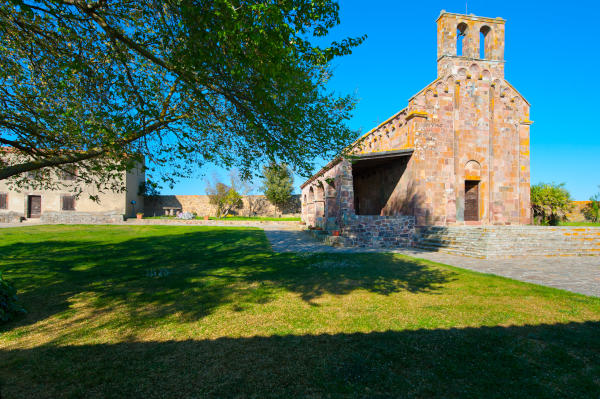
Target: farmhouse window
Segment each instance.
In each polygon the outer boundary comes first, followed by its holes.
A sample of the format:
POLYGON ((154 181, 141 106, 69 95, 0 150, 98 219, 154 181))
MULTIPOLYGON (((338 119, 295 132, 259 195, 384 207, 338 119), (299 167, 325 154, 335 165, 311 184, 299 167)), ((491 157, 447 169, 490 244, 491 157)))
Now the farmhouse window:
POLYGON ((74 211, 75 209, 75 196, 66 195, 62 197, 62 210, 65 211, 74 211))
POLYGON ((8 209, 8 194, 4 193, 0 193, 0 209, 8 209))
POLYGON ((77 174, 76 172, 76 168, 72 167, 62 171, 62 180, 68 181, 72 181, 75 180, 77 174))

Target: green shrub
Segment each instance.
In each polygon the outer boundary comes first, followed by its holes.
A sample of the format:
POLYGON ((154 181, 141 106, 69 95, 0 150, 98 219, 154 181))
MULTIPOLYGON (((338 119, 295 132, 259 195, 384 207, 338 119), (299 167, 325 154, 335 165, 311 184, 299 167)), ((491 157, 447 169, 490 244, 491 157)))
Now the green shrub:
POLYGON ((583 213, 586 219, 594 223, 600 222, 600 192, 589 198, 591 202, 587 204, 583 211, 583 213))
POLYGON ((3 277, 0 271, 0 322, 5 322, 10 320, 17 316, 17 315, 26 313, 25 309, 18 304, 17 301, 16 289, 7 281, 3 277))
POLYGON ((549 184, 543 183, 539 183, 531 187, 531 202, 536 222, 543 225, 558 225, 560 221, 566 220, 566 214, 571 210, 573 206, 570 194, 564 187, 564 183, 560 184, 553 183, 549 184))
POLYGON ((216 182, 214 186, 208 185, 206 189, 209 199, 210 204, 215 205, 218 218, 227 217, 232 210, 242 208, 243 206, 243 201, 241 195, 234 189, 233 184, 230 186, 220 182, 216 182))

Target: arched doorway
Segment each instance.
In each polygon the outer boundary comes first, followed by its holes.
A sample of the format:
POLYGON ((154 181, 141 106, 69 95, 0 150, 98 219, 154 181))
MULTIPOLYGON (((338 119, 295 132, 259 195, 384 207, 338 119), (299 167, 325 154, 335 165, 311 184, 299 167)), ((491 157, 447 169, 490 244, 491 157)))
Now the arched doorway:
POLYGON ((480 189, 479 185, 481 178, 481 165, 476 160, 470 160, 465 166, 464 198, 464 221, 480 221, 480 208, 479 203, 480 195, 479 191, 480 189))

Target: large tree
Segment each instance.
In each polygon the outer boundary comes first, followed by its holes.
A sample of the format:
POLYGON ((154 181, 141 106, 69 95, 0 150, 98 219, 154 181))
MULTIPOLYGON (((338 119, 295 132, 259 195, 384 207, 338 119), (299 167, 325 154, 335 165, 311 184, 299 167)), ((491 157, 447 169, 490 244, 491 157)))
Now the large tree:
POLYGON ((337 2, 329 0, 34 0, 0 0, 0 142, 6 153, 0 159, 0 180, 7 179, 16 186, 54 184, 50 177, 58 169, 69 171, 68 164, 77 163, 77 179, 115 189, 115 176, 146 158, 149 177, 172 184, 178 177, 191 175, 205 161, 237 168, 247 177, 262 163, 270 161, 285 162, 300 172, 309 173, 315 156, 324 156, 338 151, 355 137, 345 124, 355 104, 353 96, 340 96, 326 90, 326 83, 331 74, 330 63, 336 57, 348 54, 363 38, 347 38, 337 42, 325 42, 323 38, 339 21, 337 2), (36 179, 26 178, 30 171, 37 171, 36 179))

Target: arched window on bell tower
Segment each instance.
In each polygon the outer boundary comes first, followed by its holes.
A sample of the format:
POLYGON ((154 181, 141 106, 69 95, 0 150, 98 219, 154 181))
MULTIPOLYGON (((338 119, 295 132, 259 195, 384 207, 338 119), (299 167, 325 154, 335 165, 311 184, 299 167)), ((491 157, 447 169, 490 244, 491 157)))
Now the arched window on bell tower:
POLYGON ((455 74, 458 69, 467 67, 467 60, 481 60, 498 62, 498 68, 494 69, 495 78, 504 74, 505 21, 501 18, 491 18, 442 12, 437 20, 437 55, 438 65, 437 70, 439 78, 446 78, 450 73, 455 74))
POLYGON ((489 39, 488 39, 491 29, 489 26, 483 26, 480 30, 480 59, 485 59, 490 55, 485 53, 488 47, 488 43, 489 39))
POLYGON ((456 40, 457 40, 456 47, 457 51, 456 55, 458 56, 462 56, 463 54, 463 50, 464 40, 466 36, 467 29, 467 25, 465 23, 461 23, 457 25, 457 29, 456 40))

